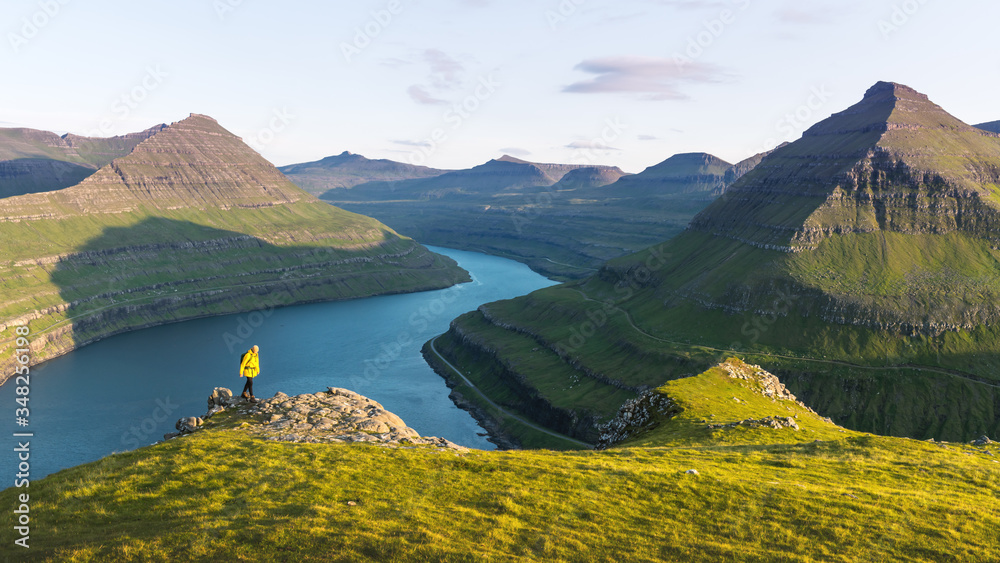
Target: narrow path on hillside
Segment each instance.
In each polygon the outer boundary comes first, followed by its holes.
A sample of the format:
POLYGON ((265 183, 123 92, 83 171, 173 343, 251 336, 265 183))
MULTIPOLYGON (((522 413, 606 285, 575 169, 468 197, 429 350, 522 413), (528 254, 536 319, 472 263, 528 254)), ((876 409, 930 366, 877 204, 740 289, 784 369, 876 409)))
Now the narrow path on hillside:
POLYGON ((580 266, 576 266, 555 261, 545 257, 545 260, 551 263, 571 268, 590 271, 597 272, 598 270, 594 268, 580 266))
POLYGON ((460 370, 443 357, 436 348, 436 342, 440 335, 430 340, 430 347, 433 353, 446 365, 451 369, 474 391, 486 402, 491 406, 499 411, 504 415, 517 421, 533 429, 548 435, 565 440, 572 443, 592 449, 595 447, 592 444, 586 443, 549 430, 535 424, 519 416, 508 411, 491 400, 468 379, 464 376, 460 370))
POLYGON ((629 312, 615 305, 592 299, 581 290, 573 288, 587 301, 598 303, 605 307, 609 307, 623 313, 632 328, 639 333, 653 340, 678 346, 695 347, 711 351, 726 353, 731 353, 735 355, 761 356, 807 362, 843 366, 861 370, 910 370, 942 374, 965 380, 974 383, 994 388, 1000 389, 1000 385, 978 378, 973 375, 941 368, 922 367, 906 365, 898 366, 865 366, 837 360, 828 360, 782 355, 763 352, 745 352, 715 348, 707 346, 669 340, 657 337, 645 331, 635 324, 629 312))

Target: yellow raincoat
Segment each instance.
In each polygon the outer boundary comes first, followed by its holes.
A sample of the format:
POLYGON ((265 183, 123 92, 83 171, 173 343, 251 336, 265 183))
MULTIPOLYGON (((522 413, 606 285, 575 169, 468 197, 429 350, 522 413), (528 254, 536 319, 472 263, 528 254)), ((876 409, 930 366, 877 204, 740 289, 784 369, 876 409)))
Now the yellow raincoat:
POLYGON ((259 365, 259 355, 251 349, 244 357, 240 366, 240 375, 250 378, 256 377, 259 373, 260 370, 259 365))

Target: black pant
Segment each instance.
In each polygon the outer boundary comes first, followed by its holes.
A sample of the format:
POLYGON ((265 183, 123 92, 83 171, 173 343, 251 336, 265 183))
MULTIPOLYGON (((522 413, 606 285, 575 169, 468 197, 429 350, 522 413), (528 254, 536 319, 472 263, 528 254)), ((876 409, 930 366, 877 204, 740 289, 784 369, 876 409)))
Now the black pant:
POLYGON ((243 392, 248 392, 252 397, 253 395, 253 384, 254 378, 252 377, 246 377, 246 382, 244 387, 243 392))

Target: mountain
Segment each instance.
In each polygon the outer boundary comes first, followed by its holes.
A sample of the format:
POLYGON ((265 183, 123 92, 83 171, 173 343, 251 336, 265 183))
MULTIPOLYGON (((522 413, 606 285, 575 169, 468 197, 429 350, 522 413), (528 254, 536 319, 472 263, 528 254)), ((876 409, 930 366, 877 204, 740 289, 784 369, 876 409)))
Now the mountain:
POLYGON ((859 103, 809 128, 800 139, 774 151, 703 210, 679 236, 639 253, 611 260, 586 280, 542 290, 518 299, 488 304, 457 319, 437 344, 447 361, 479 375, 500 405, 531 405, 518 413, 585 440, 626 400, 661 382, 698 373, 725 355, 738 353, 782 377, 791 390, 818 411, 853 429, 921 438, 967 439, 974 435, 1000 432, 1000 277, 1000 138, 960 122, 914 89, 882 81, 869 89, 859 103))
POLYGON ((973 126, 979 129, 994 133, 1000 134, 1000 121, 994 121, 992 122, 983 123, 973 126))
MULTIPOLYGON (((323 194, 324 199, 340 202, 347 201, 369 202, 380 200, 396 200, 403 198, 421 200, 451 198, 488 197, 515 195, 531 189, 552 186, 570 172, 584 166, 534 163, 506 155, 469 169, 450 171, 431 177, 410 179, 405 181, 380 181, 354 186, 351 190, 333 189, 323 194)), ((595 168, 602 173, 615 174, 616 167, 588 167, 595 168)))
POLYGON ((596 166, 584 166, 586 167, 576 168, 568 172, 557 182, 552 186, 553 190, 577 190, 585 188, 600 188, 614 183, 628 175, 618 167, 596 166))
POLYGON ((24 128, 0 129, 0 198, 38 192, 58 190, 78 183, 115 159, 126 155, 138 144, 165 126, 161 125, 142 132, 108 138, 91 138, 68 134, 60 136, 54 133, 24 128))
POLYGON ((369 159, 363 156, 345 151, 339 155, 327 157, 318 161, 279 167, 279 170, 297 185, 312 194, 318 196, 331 189, 348 189, 358 185, 381 181, 392 182, 438 176, 448 171, 413 165, 382 159, 369 159))
POLYGON ((23 488, 11 486, 0 492, 0 504, 37 512, 37 523, 60 532, 59 541, 42 540, 15 526, 12 536, 30 544, 17 561, 353 561, 583 561, 712 563, 722 561, 995 561, 1000 545, 996 520, 998 444, 977 440, 975 444, 927 442, 862 434, 835 426, 795 400, 778 379, 757 366, 730 359, 692 377, 657 387, 620 410, 605 434, 625 439, 602 451, 558 451, 553 448, 512 451, 478 451, 441 445, 439 440, 414 438, 405 423, 370 400, 342 389, 290 397, 281 393, 259 405, 236 404, 201 420, 192 433, 35 479, 28 504, 23 488))
MULTIPOLYGON (((34 364, 118 332, 201 316, 267 308, 317 300, 340 299, 445 287, 469 278, 452 260, 434 254, 375 220, 335 208, 298 189, 272 165, 210 117, 192 114, 189 118, 155 130, 126 155, 113 160, 76 185, 59 190, 0 199, 0 227, 5 245, 0 254, 0 326, 11 327, 27 324, 31 331, 31 359, 34 364)), ((4 375, 12 374, 14 340, 0 341, 0 364, 4 375)), ((244 337, 230 335, 227 347, 242 346, 244 337)))
MULTIPOLYGON (((607 260, 645 248, 682 230, 692 217, 737 177, 736 168, 710 155, 680 155, 634 176, 612 166, 533 163, 507 155, 469 169, 448 172, 436 177, 392 182, 372 182, 347 189, 332 189, 321 196, 336 205, 377 218, 397 230, 425 243, 495 254, 519 260, 548 277, 564 280, 585 278, 607 260)), ((740 174, 750 169, 755 162, 745 161, 740 174)))
POLYGON ((707 153, 686 153, 674 155, 659 164, 647 168, 640 173, 622 178, 612 188, 616 195, 627 195, 632 197, 665 196, 683 194, 688 195, 699 194, 709 201, 722 193, 728 183, 727 176, 733 165, 707 153))

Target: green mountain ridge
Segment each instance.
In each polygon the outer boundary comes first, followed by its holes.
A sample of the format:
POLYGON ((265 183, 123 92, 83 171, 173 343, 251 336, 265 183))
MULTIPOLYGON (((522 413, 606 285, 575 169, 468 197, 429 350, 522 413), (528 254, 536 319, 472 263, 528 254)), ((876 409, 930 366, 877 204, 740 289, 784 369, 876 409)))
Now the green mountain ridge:
POLYGON ((556 426, 574 437, 592 440, 621 403, 666 380, 691 376, 718 362, 721 356, 738 354, 778 374, 794 393, 819 412, 850 428, 890 435, 952 439, 1000 433, 1000 336, 996 328, 1000 313, 1000 263, 997 185, 1000 174, 1000 138, 963 124, 910 87, 880 82, 858 104, 813 126, 798 141, 775 150, 694 218, 689 228, 675 238, 634 255, 611 260, 586 280, 542 290, 518 299, 488 304, 455 320, 438 344, 448 361, 473 373, 496 401, 536 421, 563 421, 556 426), (532 410, 517 410, 517 403, 531 399, 532 410))
POLYGON ((375 220, 338 209, 300 190, 263 158, 208 116, 192 114, 190 118, 165 126, 73 187, 0 199, 0 235, 7 244, 0 256, 0 323, 5 339, 0 342, 0 367, 4 378, 13 373, 15 341, 9 328, 26 324, 31 330, 31 364, 37 363, 116 333, 178 320, 321 300, 342 299, 446 287, 470 279, 452 260, 434 254, 375 220))

